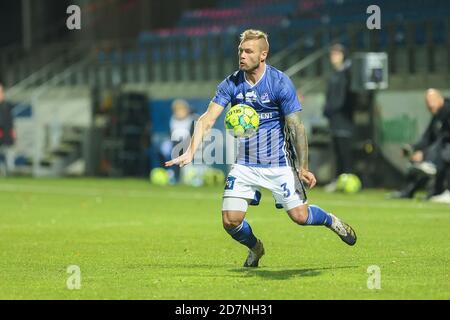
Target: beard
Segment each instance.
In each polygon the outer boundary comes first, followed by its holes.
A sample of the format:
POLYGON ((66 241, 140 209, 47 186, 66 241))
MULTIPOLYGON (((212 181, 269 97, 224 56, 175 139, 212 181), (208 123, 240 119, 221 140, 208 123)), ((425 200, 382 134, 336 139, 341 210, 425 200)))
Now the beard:
POLYGON ((250 65, 248 64, 242 65, 244 66, 239 65, 239 69, 242 71, 249 72, 251 72, 255 70, 260 66, 260 62, 256 62, 256 63, 250 65))

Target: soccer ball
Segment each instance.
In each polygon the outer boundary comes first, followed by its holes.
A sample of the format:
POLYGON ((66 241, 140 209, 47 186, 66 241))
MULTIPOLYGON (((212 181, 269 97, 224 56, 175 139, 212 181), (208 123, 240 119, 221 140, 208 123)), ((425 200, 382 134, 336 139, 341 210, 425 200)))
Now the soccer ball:
POLYGON ((346 173, 339 175, 337 182, 337 190, 346 193, 356 193, 360 191, 362 186, 360 179, 356 175, 352 174, 344 174, 346 173))
POLYGON ((255 109, 250 106, 243 104, 237 104, 228 111, 225 116, 225 126, 227 130, 231 132, 234 137, 239 138, 246 138, 251 136, 258 130, 259 124, 259 117, 255 109))
POLYGON ((169 175, 167 171, 163 168, 156 168, 152 170, 150 174, 150 182, 155 185, 164 186, 168 185, 169 183, 169 175))

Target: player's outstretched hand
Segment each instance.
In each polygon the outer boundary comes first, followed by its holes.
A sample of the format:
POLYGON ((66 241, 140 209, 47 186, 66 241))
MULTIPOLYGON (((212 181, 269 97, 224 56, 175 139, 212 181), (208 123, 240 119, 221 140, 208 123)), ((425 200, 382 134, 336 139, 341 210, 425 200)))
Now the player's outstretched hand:
POLYGON ((299 177, 302 181, 306 182, 309 187, 310 188, 312 189, 316 184, 316 179, 313 173, 307 170, 303 169, 301 169, 299 173, 299 177))
POLYGON ((178 165, 181 167, 183 167, 188 164, 192 162, 193 158, 193 155, 189 152, 187 152, 178 157, 169 161, 165 162, 165 166, 168 167, 174 165, 178 165))

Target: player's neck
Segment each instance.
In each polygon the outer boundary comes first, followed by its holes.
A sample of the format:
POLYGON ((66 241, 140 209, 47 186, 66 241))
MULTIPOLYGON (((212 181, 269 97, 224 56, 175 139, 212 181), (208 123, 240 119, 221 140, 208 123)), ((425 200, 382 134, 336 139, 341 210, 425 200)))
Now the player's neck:
POLYGON ((264 74, 266 68, 266 64, 265 63, 261 63, 258 68, 255 69, 251 71, 246 71, 245 74, 246 79, 250 84, 255 85, 261 78, 264 74))

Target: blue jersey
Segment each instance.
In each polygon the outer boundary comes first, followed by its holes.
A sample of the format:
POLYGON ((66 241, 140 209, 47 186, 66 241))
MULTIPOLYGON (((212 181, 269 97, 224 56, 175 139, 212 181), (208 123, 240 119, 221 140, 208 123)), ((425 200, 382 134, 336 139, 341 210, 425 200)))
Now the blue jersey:
POLYGON ((293 166, 295 154, 289 139, 285 125, 285 116, 293 112, 302 110, 295 88, 289 77, 272 66, 266 65, 264 73, 258 82, 253 85, 246 80, 244 71, 238 70, 220 83, 212 102, 225 107, 231 102, 232 107, 237 104, 245 104, 254 108, 260 117, 260 124, 258 132, 249 138, 240 138, 236 163, 248 166, 265 167, 293 166))

